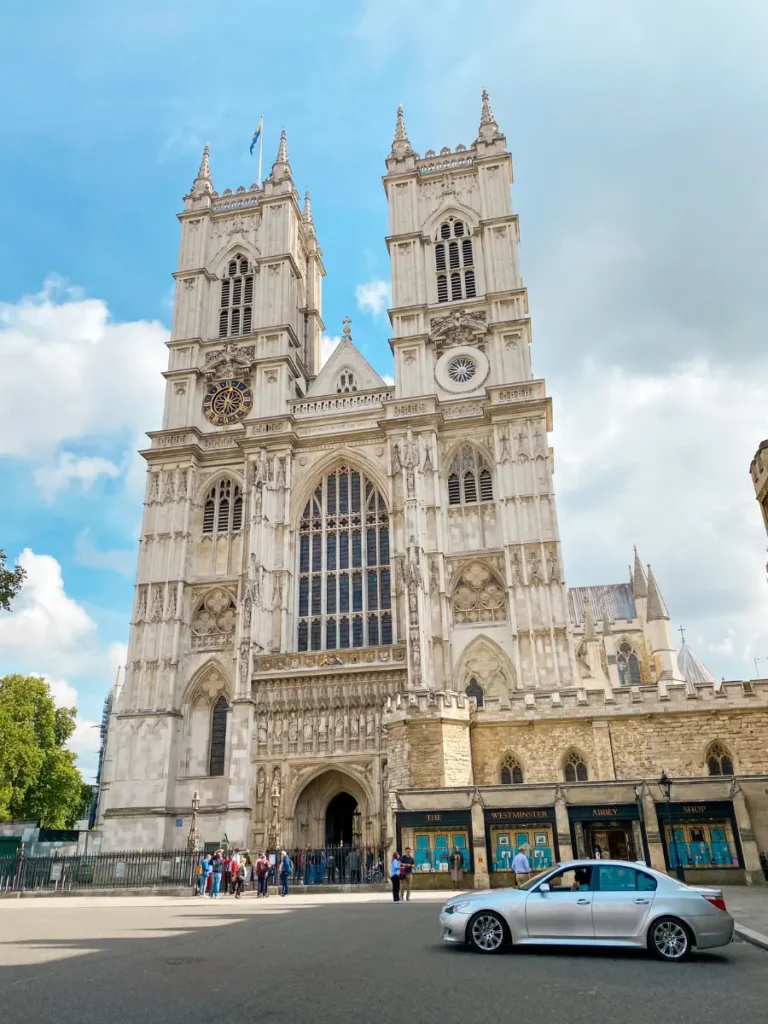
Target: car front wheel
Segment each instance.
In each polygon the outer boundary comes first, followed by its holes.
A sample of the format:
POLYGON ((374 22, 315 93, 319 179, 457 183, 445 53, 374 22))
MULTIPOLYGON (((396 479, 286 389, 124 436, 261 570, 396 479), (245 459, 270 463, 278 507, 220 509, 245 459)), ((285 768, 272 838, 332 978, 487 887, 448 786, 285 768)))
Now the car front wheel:
POLYGON ((648 941, 649 950, 658 958, 666 961, 679 962, 687 959, 690 954, 692 946, 691 930, 678 919, 670 917, 664 917, 655 921, 649 930, 648 941))
POLYGON ((467 939, 470 946, 476 951, 481 953, 496 954, 500 952, 507 943, 507 932, 504 922, 496 913, 488 911, 482 911, 473 916, 469 923, 467 931, 467 939))

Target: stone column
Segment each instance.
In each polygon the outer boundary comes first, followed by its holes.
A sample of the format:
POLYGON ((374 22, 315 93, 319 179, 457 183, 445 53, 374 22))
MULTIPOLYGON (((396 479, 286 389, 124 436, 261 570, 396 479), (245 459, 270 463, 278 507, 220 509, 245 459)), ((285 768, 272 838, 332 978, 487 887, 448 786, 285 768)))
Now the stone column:
POLYGON ((760 863, 758 847, 756 843, 751 819, 741 787, 736 784, 733 799, 734 811, 740 839, 745 869, 745 880, 747 885, 765 885, 765 879, 760 863))
POLYGON ((646 834, 650 858, 650 867, 663 872, 667 871, 662 841, 660 824, 656 809, 656 805, 651 792, 647 784, 642 784, 641 800, 646 834))
POLYGON ((482 804, 476 794, 471 807, 471 827, 474 858, 474 885, 476 889, 486 889, 490 887, 490 882, 485 833, 485 823, 482 804))
POLYGON ((555 799, 555 824, 558 840, 560 856, 560 861, 565 861, 573 859, 574 855, 572 846, 569 821, 566 800, 559 787, 555 799))
POLYGON ((594 721, 592 725, 593 733, 595 768, 598 780, 615 780, 616 776, 613 755, 610 727, 608 721, 594 721))

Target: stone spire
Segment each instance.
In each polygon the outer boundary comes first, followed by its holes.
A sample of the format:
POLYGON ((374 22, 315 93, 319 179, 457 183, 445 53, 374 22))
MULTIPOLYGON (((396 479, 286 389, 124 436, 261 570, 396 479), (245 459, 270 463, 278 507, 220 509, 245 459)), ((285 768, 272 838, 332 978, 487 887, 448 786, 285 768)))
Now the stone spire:
POLYGON ((199 195, 207 192, 209 193, 213 191, 213 186, 210 171, 210 152, 209 145, 207 142, 204 148, 200 167, 192 189, 193 193, 199 195))
POLYGON ((308 189, 305 192, 303 212, 303 219, 306 224, 313 225, 313 219, 311 206, 310 193, 308 189))
POLYGON ((487 90, 483 88, 482 95, 482 104, 481 117, 478 137, 475 143, 480 142, 490 143, 499 138, 501 134, 490 105, 489 96, 487 90))
POLYGON ((597 639, 597 637, 591 609, 591 604, 589 598, 585 598, 584 603, 584 639, 587 641, 592 641, 597 639))
POLYGON ((610 617, 606 606, 603 617, 603 635, 606 636, 610 635, 612 632, 612 625, 610 617))
POLYGON ((634 598, 648 598, 648 585, 644 571, 636 547, 634 549, 634 571, 632 574, 632 589, 634 598))
POLYGON ((277 156, 272 168, 271 177, 273 181, 279 181, 286 177, 291 177, 292 173, 287 148, 287 138, 285 128, 281 132, 277 156))
POLYGON ((717 681, 710 671, 688 646, 684 639, 678 654, 678 665, 686 683, 694 687, 698 684, 718 685, 717 681))
POLYGON ((391 155, 397 158, 407 156, 413 152, 408 136, 404 121, 403 110, 402 106, 398 106, 395 132, 391 150, 391 155))
POLYGON ((646 619, 648 622, 656 620, 669 620, 670 616, 653 574, 649 563, 647 578, 647 593, 648 599, 646 615, 646 619))

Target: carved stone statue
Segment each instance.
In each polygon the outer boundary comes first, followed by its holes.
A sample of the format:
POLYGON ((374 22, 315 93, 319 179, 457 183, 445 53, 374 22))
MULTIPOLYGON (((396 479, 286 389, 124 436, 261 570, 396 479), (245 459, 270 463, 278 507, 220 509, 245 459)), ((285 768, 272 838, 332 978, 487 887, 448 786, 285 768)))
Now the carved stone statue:
POLYGON ((372 738, 374 735, 374 715, 372 710, 368 710, 366 716, 366 738, 372 738))
POLYGON ((303 730, 304 745, 309 745, 312 743, 313 735, 313 715, 307 714, 304 719, 303 730))
POLYGON ((349 724, 350 728, 350 737, 353 739, 357 739, 359 734, 359 720, 356 713, 351 715, 349 724))
POLYGON ((274 725, 274 742, 278 744, 282 743, 283 731, 283 720, 281 716, 277 716, 274 725))
POLYGON ((323 742, 327 739, 327 718, 325 712, 321 712, 319 719, 318 733, 320 741, 323 742))
POLYGON ((271 793, 272 804, 275 808, 279 803, 281 792, 281 775, 279 767, 274 767, 272 778, 271 793))
POLYGON ((397 473, 402 470, 402 465, 400 455, 399 445, 395 443, 392 449, 392 462, 393 472, 397 473))
POLYGON ((342 714, 337 714, 335 721, 335 740, 338 742, 342 742, 344 737, 344 718, 342 714))
POLYGON ((258 742, 261 744, 267 744, 267 726, 266 719, 262 718, 259 721, 257 730, 258 736, 258 742))
POLYGON ((522 428, 518 435, 516 435, 517 449, 517 458, 524 461, 530 459, 529 441, 526 433, 522 428))
POLYGON ((260 766, 257 773, 257 800, 260 804, 263 802, 265 794, 266 777, 264 768, 260 766))
POLYGON ((298 736, 298 725, 295 712, 291 712, 291 714, 288 726, 288 738, 291 743, 297 742, 298 736))

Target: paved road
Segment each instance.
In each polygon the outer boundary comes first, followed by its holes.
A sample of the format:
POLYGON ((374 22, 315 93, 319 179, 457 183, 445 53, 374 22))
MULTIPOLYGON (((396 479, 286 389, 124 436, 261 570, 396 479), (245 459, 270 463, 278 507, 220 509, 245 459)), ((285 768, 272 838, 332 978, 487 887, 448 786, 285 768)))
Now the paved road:
POLYGON ((334 897, 274 898, 267 900, 96 899, 0 901, 0 1002, 3 1024, 54 1018, 58 1024, 194 1024, 198 1022, 280 1024, 395 1024, 517 1020, 529 1024, 609 1024, 722 1024, 723 1020, 765 1024, 768 953, 740 942, 721 952, 703 953, 684 965, 666 965, 633 953, 620 955, 586 951, 520 951, 495 958, 440 945, 436 920, 439 903, 419 901, 397 906, 377 895, 362 903, 334 897))

